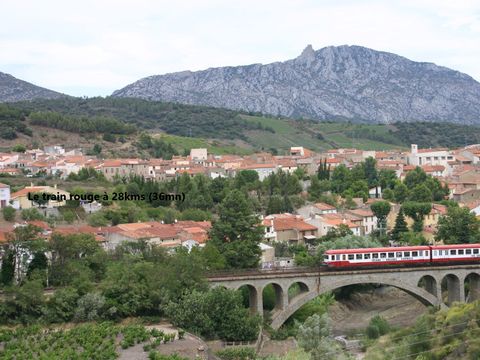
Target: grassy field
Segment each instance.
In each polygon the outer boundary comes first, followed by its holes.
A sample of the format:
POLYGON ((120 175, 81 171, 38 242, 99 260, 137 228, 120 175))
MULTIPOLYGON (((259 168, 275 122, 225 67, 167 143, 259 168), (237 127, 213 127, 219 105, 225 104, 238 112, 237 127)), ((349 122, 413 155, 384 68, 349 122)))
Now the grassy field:
POLYGON ((287 119, 279 119, 263 117, 249 116, 244 115, 243 118, 254 123, 259 123, 266 127, 273 129, 275 133, 262 130, 247 132, 249 142, 256 149, 263 149, 267 150, 273 148, 284 150, 292 146, 303 146, 315 151, 320 151, 332 148, 349 148, 353 147, 365 150, 384 150, 402 148, 407 146, 401 143, 396 137, 388 131, 392 129, 387 125, 368 125, 337 122, 333 123, 327 122, 296 121, 287 119))

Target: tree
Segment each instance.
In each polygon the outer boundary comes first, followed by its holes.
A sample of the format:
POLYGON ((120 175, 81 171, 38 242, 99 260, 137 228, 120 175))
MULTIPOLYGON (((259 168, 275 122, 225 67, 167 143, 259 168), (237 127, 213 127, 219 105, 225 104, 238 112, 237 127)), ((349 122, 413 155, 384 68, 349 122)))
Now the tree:
POLYGON ((219 211, 219 218, 214 224, 211 230, 211 236, 213 244, 218 248, 227 261, 227 266, 234 268, 249 268, 256 267, 260 259, 261 252, 259 246, 260 241, 263 239, 263 229, 260 225, 260 220, 254 214, 245 194, 238 190, 233 190, 221 203, 219 211))
POLYGON ((424 216, 428 215, 432 208, 431 203, 408 202, 403 203, 403 210, 405 214, 413 219, 414 223, 412 229, 416 232, 423 232, 423 222, 424 216))
POLYGON ((2 210, 3 216, 5 220, 10 222, 15 220, 15 217, 16 211, 13 207, 9 206, 2 208, 2 210))
POLYGON ((297 337, 299 346, 311 355, 312 360, 329 360, 346 359, 348 358, 341 348, 332 337, 332 329, 330 320, 326 312, 322 315, 315 314, 306 319, 306 320, 303 324, 299 326, 297 337))
POLYGON ((195 291, 185 293, 183 297, 178 301, 173 301, 169 303, 166 310, 167 314, 174 324, 181 327, 209 338, 219 337, 221 339, 238 341, 255 339, 258 333, 258 328, 260 321, 260 317, 250 315, 248 310, 243 307, 240 292, 234 291, 218 287, 205 292, 195 291))
POLYGON ((397 203, 402 203, 407 199, 408 195, 408 189, 406 185, 402 183, 399 183, 395 186, 394 191, 394 198, 397 203))
POLYGON ((431 190, 424 184, 419 184, 414 187, 410 192, 409 198, 408 196, 409 201, 422 202, 431 202, 433 198, 431 190))
POLYGON ((332 190, 338 194, 342 194, 345 190, 349 188, 351 183, 351 175, 349 171, 345 165, 341 164, 334 169, 331 176, 332 190))
POLYGON ((406 176, 405 175, 404 183, 407 187, 408 189, 412 189, 417 185, 423 184, 427 179, 427 174, 421 168, 417 166, 414 170, 408 172, 406 176))
POLYGON ((480 223, 477 219, 474 213, 471 213, 468 208, 452 207, 448 207, 447 214, 439 218, 438 225, 438 230, 435 239, 444 241, 444 243, 449 244, 476 243, 480 241, 480 223))
POLYGON ((368 157, 365 161, 364 165, 365 177, 367 181, 369 187, 377 186, 378 184, 378 175, 376 167, 376 160, 372 157, 368 157))
POLYGON ((403 209, 401 207, 395 221, 395 225, 390 235, 392 241, 399 242, 401 238, 402 234, 408 232, 408 227, 403 213, 403 209))
POLYGON ((387 217, 391 210, 391 207, 389 202, 385 201, 376 201, 371 205, 371 209, 374 214, 377 218, 377 225, 379 229, 386 229, 386 221, 387 217))

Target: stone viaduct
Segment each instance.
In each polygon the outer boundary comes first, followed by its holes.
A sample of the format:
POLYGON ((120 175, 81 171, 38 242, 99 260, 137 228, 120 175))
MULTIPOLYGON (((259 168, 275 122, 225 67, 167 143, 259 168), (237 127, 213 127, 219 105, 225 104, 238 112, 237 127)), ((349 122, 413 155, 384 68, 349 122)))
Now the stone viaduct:
POLYGON ((263 291, 267 285, 271 284, 275 291, 275 307, 272 312, 272 327, 277 330, 292 314, 309 301, 320 295, 348 285, 361 284, 381 284, 396 287, 408 293, 427 305, 443 307, 447 307, 454 302, 469 302, 480 298, 480 265, 457 265, 455 266, 436 266, 405 268, 391 268, 360 270, 330 270, 322 268, 298 268, 267 270, 247 270, 212 274, 208 277, 208 281, 212 287, 221 286, 230 289, 238 289, 245 285, 249 291, 249 302, 251 311, 263 315, 263 291), (292 290, 294 284, 295 294, 292 290))

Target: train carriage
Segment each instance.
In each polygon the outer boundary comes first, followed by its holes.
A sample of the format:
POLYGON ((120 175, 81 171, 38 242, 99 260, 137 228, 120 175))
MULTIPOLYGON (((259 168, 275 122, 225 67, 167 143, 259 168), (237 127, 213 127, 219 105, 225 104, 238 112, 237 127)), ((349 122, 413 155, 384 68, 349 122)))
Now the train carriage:
POLYGON ((480 244, 456 244, 454 245, 444 245, 432 246, 432 263, 439 263, 462 262, 476 262, 480 261, 480 244))
POLYGON ((378 266, 389 265, 411 264, 428 263, 430 260, 430 246, 410 246, 408 247, 394 247, 374 248, 352 249, 345 249, 327 250, 324 254, 324 263, 329 266, 334 267, 378 266))
POLYGON ((371 267, 420 265, 425 264, 471 263, 480 262, 480 244, 458 244, 454 245, 422 246, 387 247, 377 248, 342 249, 328 250, 324 252, 324 264, 329 267, 338 268, 371 267))

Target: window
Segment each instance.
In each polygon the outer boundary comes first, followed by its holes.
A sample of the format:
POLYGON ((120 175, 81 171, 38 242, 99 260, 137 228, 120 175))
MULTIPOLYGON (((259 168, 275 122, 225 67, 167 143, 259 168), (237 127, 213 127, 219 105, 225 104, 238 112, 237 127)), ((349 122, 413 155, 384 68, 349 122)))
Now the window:
POLYGON ((379 254, 377 253, 373 253, 372 256, 373 259, 378 259, 379 258, 379 254))
POLYGON ((395 257, 395 253, 388 253, 388 258, 394 258, 395 257))
POLYGON ((450 255, 456 255, 456 250, 450 250, 450 255))
POLYGON ((331 255, 331 259, 332 261, 335 260, 335 256, 333 255, 331 255))
POLYGON ((324 255, 324 260, 328 261, 329 260, 329 256, 328 255, 324 255))
POLYGON ((410 257, 410 252, 404 252, 404 257, 410 257))
POLYGON ((447 158, 444 156, 442 156, 441 159, 444 160, 447 158))
POLYGON ((471 255, 472 254, 472 250, 470 249, 466 249, 465 251, 466 255, 471 255))
POLYGON ((412 253, 412 257, 418 257, 418 251, 413 251, 412 253))
POLYGON ((356 254, 356 259, 358 260, 362 260, 362 254, 356 254))
POLYGON ((364 254, 364 259, 370 259, 370 254, 364 254))
POLYGON ((458 255, 464 255, 464 250, 463 249, 459 249, 458 251, 458 255))
POLYGON ((423 250, 420 250, 419 252, 419 256, 423 256, 423 250))
POLYGON ((346 260, 346 256, 344 253, 342 256, 342 260, 346 261, 344 260, 346 260))
POLYGON ((438 252, 440 256, 443 255, 443 250, 439 250, 438 252))
POLYGON ((353 254, 349 254, 348 256, 348 260, 354 260, 354 255, 353 254))
POLYGON ((396 255, 398 257, 402 257, 402 253, 401 252, 397 252, 396 255))
POLYGON ((380 253, 380 258, 386 258, 386 253, 380 253))
POLYGON ((479 254, 479 249, 477 248, 478 249, 473 249, 473 254, 479 254))
POLYGON ((340 255, 339 254, 335 256, 336 260, 340 260, 340 255))

